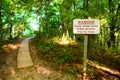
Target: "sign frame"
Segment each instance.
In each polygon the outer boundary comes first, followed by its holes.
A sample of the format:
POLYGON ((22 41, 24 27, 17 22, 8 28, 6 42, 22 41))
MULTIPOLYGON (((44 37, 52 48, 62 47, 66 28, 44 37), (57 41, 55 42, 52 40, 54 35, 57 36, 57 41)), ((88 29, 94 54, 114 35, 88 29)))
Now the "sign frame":
POLYGON ((98 19, 74 19, 73 22, 73 33, 76 34, 99 34, 100 32, 100 20, 98 19))

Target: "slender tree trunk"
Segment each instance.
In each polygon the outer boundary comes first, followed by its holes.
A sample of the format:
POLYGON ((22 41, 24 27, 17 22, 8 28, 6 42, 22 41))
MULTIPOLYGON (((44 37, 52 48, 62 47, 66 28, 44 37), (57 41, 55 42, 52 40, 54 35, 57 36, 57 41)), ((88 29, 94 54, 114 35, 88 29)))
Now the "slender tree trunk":
MULTIPOLYGON (((119 48, 119 41, 120 39, 119 38, 120 37, 119 35, 120 33, 118 32, 118 35, 116 36, 116 51, 118 51, 119 48)), ((117 19, 118 16, 119 16, 120 13, 120 3, 118 3, 118 8, 116 13, 116 19, 117 19)), ((117 21, 117 20, 116 20, 117 21)), ((119 27, 119 26, 118 26, 119 27)))
MULTIPOLYGON (((76 17, 76 11, 75 13, 76 7, 76 0, 74 0, 74 4, 73 2, 74 8, 74 20, 76 17)), ((76 40, 76 34, 74 34, 73 39, 76 40)))
POLYGON ((42 21, 41 18, 41 7, 39 7, 38 12, 38 19, 39 23, 38 21, 39 27, 39 33, 38 31, 37 36, 41 38, 42 36, 43 38, 43 35, 41 31, 42 30, 41 21, 42 21))
POLYGON ((47 0, 45 0, 45 25, 46 29, 45 27, 47 33, 47 37, 49 37, 50 33, 49 29, 49 25, 48 22, 49 24, 48 19, 49 21, 48 13, 48 9, 49 1, 47 0))
POLYGON ((62 27, 64 26, 63 23, 63 8, 62 7, 63 5, 61 3, 60 7, 60 11, 59 9, 60 15, 60 20, 61 18, 60 27, 60 36, 61 36, 63 32, 62 31, 62 27))
MULTIPOLYGON (((74 11, 77 9, 76 8, 76 0, 74 0, 74 4, 73 2, 74 7, 74 11)), ((76 13, 74 12, 74 19, 76 18, 76 13)))
MULTIPOLYGON (((110 24, 109 22, 110 28, 110 38, 108 42, 108 47, 113 47, 114 49, 115 43, 115 34, 114 36, 115 30, 115 22, 116 24, 115 20, 116 20, 114 16, 110 16, 110 24)), ((113 0, 109 0, 109 14, 114 14, 114 7, 113 0)))
POLYGON ((12 30, 13 26, 12 21, 12 16, 10 14, 10 34, 9 32, 10 36, 10 39, 12 39, 12 30))
POLYGON ((2 25, 3 27, 2 20, 2 11, 1 13, 2 7, 2 1, 0 1, 0 37, 2 37, 2 25))
MULTIPOLYGON (((99 34, 101 35, 97 35, 101 37, 100 38, 98 37, 97 43, 98 41, 100 47, 102 44, 102 30, 104 29, 100 28, 101 33, 99 34), (99 39, 100 39, 100 40, 99 41, 99 39)), ((100 0, 100 7, 99 5, 100 11, 100 15, 99 19, 101 20, 102 12, 101 14, 102 10, 102 0, 100 0)))
POLYGON ((41 18, 40 13, 38 13, 38 17, 39 23, 39 31, 38 36, 41 36, 41 18))
MULTIPOLYGON (((90 12, 89 11, 90 0, 84 0, 84 8, 86 12, 90 12)), ((90 52, 92 46, 91 45, 92 39, 92 35, 88 35, 88 52, 90 52)), ((86 20, 88 17, 88 15, 85 15, 86 20)))
POLYGON ((62 26, 62 33, 66 35, 67 35, 67 20, 64 19, 65 18, 67 17, 66 12, 66 8, 62 9, 64 10, 64 15, 62 26))
POLYGON ((68 31, 67 24, 67 7, 65 6, 67 6, 64 1, 63 1, 61 5, 61 16, 62 24, 61 22, 62 26, 62 34, 66 36, 67 36, 67 29, 68 31))
MULTIPOLYGON (((117 36, 116 34, 116 43, 115 41, 116 45, 116 51, 118 51, 119 41, 119 37, 118 39, 119 33, 119 31, 117 36)), ((117 10, 115 18, 116 16, 116 23, 117 21, 117 17, 119 16, 120 12, 120 3, 118 3, 118 6, 117 10)))
POLYGON ((42 4, 43 0, 40 0, 40 2, 41 2, 39 7, 38 8, 37 15, 38 17, 37 18, 39 22, 38 21, 39 26, 39 30, 38 35, 40 38, 41 34, 41 20, 42 22, 41 15, 41 10, 43 5, 42 4))
MULTIPOLYGON (((2 7, 2 1, 0 1, 0 46, 4 44, 3 43, 2 41, 3 41, 2 37, 3 39, 2 35, 3 37, 2 32, 3 34, 2 26, 3 28, 2 19, 2 11, 1 13, 2 7)), ((0 48, 1 50, 1 46, 0 48)))

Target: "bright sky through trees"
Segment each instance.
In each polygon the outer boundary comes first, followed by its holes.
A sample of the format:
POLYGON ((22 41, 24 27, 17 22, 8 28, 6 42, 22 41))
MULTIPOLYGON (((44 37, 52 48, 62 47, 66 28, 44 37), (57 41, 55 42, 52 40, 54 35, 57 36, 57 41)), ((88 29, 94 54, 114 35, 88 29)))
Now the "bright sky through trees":
POLYGON ((29 18, 29 20, 28 20, 30 23, 30 27, 34 30, 38 30, 39 25, 38 24, 38 20, 37 19, 29 18))

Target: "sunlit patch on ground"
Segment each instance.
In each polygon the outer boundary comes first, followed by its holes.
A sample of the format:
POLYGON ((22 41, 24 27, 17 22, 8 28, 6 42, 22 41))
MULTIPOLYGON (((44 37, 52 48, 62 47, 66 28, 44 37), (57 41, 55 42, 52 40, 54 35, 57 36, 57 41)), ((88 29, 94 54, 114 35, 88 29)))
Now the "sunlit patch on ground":
POLYGON ((48 76, 53 73, 52 72, 52 71, 49 70, 49 69, 36 65, 36 69, 37 73, 47 74, 46 75, 48 76))
POLYGON ((18 49, 21 45, 22 44, 5 44, 7 45, 3 45, 2 48, 4 51, 9 52, 9 49, 14 49, 14 50, 18 49))
POLYGON ((17 49, 17 46, 13 44, 8 44, 8 47, 12 49, 17 49))
POLYGON ((16 70, 12 69, 10 71, 12 75, 15 75, 15 71, 16 70))
POLYGON ((71 45, 75 45, 76 43, 76 41, 71 38, 70 38, 66 36, 61 37, 63 38, 58 37, 54 37, 53 40, 58 43, 62 45, 66 45, 70 44, 71 45))

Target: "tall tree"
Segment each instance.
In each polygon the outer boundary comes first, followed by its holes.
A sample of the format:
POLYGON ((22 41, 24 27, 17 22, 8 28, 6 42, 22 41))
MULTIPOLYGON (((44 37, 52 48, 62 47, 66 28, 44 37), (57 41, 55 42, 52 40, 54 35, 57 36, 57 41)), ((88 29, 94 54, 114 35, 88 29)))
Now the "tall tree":
POLYGON ((2 25, 3 27, 2 20, 2 0, 0 2, 0 38, 1 40, 2 30, 2 25))
POLYGON ((62 32, 63 35, 68 36, 69 32, 68 29, 69 31, 69 26, 72 26, 68 24, 72 23, 72 21, 71 21, 74 17, 74 13, 72 17, 72 14, 69 13, 72 13, 72 8, 74 1, 72 0, 67 1, 65 0, 61 0, 60 11, 61 18, 62 32))
MULTIPOLYGON (((109 13, 110 17, 109 18, 110 22, 109 20, 110 32, 110 38, 108 42, 108 47, 112 47, 115 48, 116 47, 115 44, 116 46, 115 41, 116 36, 115 38, 115 33, 116 31, 115 30, 117 26, 116 24, 117 20, 117 17, 119 13, 118 12, 120 9, 120 4, 117 4, 118 6, 116 10, 116 6, 115 8, 116 4, 116 2, 115 4, 116 0, 110 0, 108 1, 109 3, 109 13)), ((119 3, 119 2, 118 1, 118 3, 119 3)))
POLYGON ((48 7, 50 3, 49 0, 45 0, 45 25, 47 33, 47 35, 48 37, 50 32, 49 29, 49 24, 48 20, 49 18, 48 11, 48 7))

